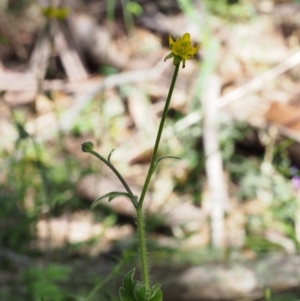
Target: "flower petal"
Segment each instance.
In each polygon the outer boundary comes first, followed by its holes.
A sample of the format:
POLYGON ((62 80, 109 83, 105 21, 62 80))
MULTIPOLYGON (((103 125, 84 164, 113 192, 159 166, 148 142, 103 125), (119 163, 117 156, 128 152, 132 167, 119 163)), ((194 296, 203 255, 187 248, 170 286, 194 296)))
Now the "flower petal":
POLYGON ((169 49, 172 50, 174 44, 174 40, 172 38, 170 34, 169 37, 169 49))
POLYGON ((194 49, 192 50, 195 55, 198 51, 200 47, 200 45, 198 45, 192 48, 194 49))
POLYGON ((187 42, 190 41, 190 34, 189 33, 185 33, 182 37, 181 39, 183 42, 187 42))

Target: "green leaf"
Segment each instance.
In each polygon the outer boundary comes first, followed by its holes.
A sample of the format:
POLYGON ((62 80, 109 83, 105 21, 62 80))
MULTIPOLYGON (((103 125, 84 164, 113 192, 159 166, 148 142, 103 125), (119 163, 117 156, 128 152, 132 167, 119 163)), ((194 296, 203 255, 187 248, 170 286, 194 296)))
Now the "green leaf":
POLYGON ((143 9, 140 4, 134 1, 129 1, 126 6, 126 10, 134 15, 138 16, 142 15, 143 11, 143 9))
POLYGON ((156 167, 154 168, 155 170, 159 162, 165 159, 174 159, 181 160, 181 158, 176 156, 167 155, 163 156, 162 156, 157 159, 154 166, 156 167))
POLYGON ((150 301, 162 301, 163 297, 163 296, 162 292, 159 288, 154 295, 147 300, 150 301))
POLYGON ((18 129, 19 138, 20 140, 25 139, 31 136, 30 135, 27 131, 26 131, 24 126, 21 124, 17 122, 16 121, 17 131, 18 129))
POLYGON ((153 295, 160 289, 161 285, 160 283, 153 285, 150 290, 151 292, 151 297, 153 295))
POLYGON ((136 294, 138 301, 145 301, 146 299, 146 289, 145 285, 142 285, 136 292, 136 294))
POLYGON ((112 150, 109 155, 108 157, 108 161, 110 164, 110 159, 112 154, 115 149, 112 149, 112 150))
POLYGON ((162 301, 163 294, 162 293, 161 288, 160 290, 161 285, 159 284, 160 283, 156 284, 150 288, 149 297, 148 296, 148 301, 162 301))
POLYGON ((135 269, 133 269, 125 275, 123 282, 124 288, 127 294, 133 297, 134 297, 134 293, 136 285, 137 285, 137 281, 134 281, 133 278, 135 271, 135 269))
POLYGON ((169 155, 165 155, 160 157, 156 160, 156 164, 165 159, 174 159, 181 160, 182 158, 175 156, 169 155))
POLYGON ((110 202, 112 200, 117 197, 123 196, 128 198, 134 203, 132 199, 130 194, 125 192, 119 192, 116 191, 108 193, 107 194, 99 198, 92 203, 91 208, 92 209, 94 209, 100 202, 102 200, 108 197, 108 201, 110 202))
POLYGON ((149 292, 147 294, 146 286, 140 282, 134 281, 133 277, 135 273, 135 269, 133 269, 127 273, 124 277, 123 282, 123 286, 119 291, 120 297, 122 301, 162 301, 163 295, 161 290, 160 289, 160 284, 157 284, 152 287, 151 288, 149 292))
POLYGON ((124 288, 121 287, 119 290, 119 294, 122 301, 131 301, 133 300, 129 297, 124 288))

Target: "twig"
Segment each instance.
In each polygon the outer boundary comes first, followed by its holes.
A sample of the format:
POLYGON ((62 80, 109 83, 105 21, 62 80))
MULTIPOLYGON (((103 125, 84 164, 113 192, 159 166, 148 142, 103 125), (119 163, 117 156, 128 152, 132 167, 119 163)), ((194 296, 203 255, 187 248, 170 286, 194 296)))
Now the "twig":
POLYGON ((62 28, 56 25, 56 31, 54 35, 54 40, 56 48, 58 52, 66 73, 70 81, 76 81, 88 78, 88 74, 80 57, 77 51, 71 47, 66 38, 66 34, 64 34, 62 28))
POLYGON ((202 104, 205 115, 203 126, 203 139, 206 158, 205 163, 206 169, 206 173, 208 181, 209 195, 211 202, 210 208, 211 220, 211 240, 213 248, 223 248, 225 243, 224 236, 224 214, 226 205, 228 201, 228 196, 226 186, 224 179, 222 159, 221 150, 220 152, 218 137, 218 130, 219 112, 216 108, 217 104, 216 100, 217 100, 220 94, 221 88, 220 79, 213 75, 212 74, 206 81, 205 87, 202 94, 202 104))

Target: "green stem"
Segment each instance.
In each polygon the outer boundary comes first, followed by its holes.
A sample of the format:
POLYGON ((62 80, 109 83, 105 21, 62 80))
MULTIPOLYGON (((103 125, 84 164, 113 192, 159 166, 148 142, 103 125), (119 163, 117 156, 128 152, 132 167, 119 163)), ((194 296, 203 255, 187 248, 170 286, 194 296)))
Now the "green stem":
POLYGON ((139 245, 141 261, 142 271, 143 281, 145 285, 147 291, 149 291, 149 278, 148 267, 147 256, 146 243, 145 236, 144 221, 142 207, 137 207, 136 209, 137 217, 137 221, 139 245))
POLYGON ((142 207, 145 196, 154 170, 156 159, 157 154, 160 141, 163 129, 169 106, 174 88, 177 77, 180 64, 177 64, 175 68, 170 88, 165 105, 162 117, 160 123, 157 135, 153 152, 148 172, 143 188, 141 195, 139 199, 138 207, 142 207))
POLYGON ((152 156, 149 168, 139 200, 138 204, 136 207, 137 214, 138 236, 139 236, 140 252, 142 268, 143 281, 145 285, 147 290, 149 290, 149 278, 147 258, 146 251, 146 246, 144 224, 144 218, 142 208, 145 196, 153 173, 155 169, 155 165, 159 144, 161 137, 165 121, 170 103, 175 84, 179 70, 180 64, 175 66, 174 73, 171 84, 160 123, 156 139, 152 156))
POLYGON ((104 158, 99 154, 96 152, 92 150, 89 150, 88 152, 95 156, 107 165, 115 174, 121 182, 126 190, 132 197, 132 201, 135 207, 137 207, 138 203, 137 204, 136 197, 132 192, 130 188, 124 179, 118 171, 109 161, 104 158))

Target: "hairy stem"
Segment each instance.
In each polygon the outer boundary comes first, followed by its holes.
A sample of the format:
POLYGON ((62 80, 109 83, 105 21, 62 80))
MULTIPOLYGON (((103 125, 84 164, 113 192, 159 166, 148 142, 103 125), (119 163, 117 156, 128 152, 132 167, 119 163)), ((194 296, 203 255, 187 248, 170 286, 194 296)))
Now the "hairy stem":
POLYGON ((144 218, 142 208, 144 200, 150 181, 155 169, 155 166, 158 149, 165 121, 170 103, 175 84, 177 77, 180 64, 175 66, 174 73, 171 84, 160 123, 155 143, 151 160, 149 168, 140 197, 138 203, 136 207, 137 215, 138 233, 140 248, 140 253, 142 268, 143 281, 145 285, 147 290, 149 290, 149 276, 147 259, 146 248, 145 234, 144 223, 144 218))
POLYGON ((149 279, 148 266, 147 257, 146 242, 145 235, 144 222, 144 218, 143 214, 142 207, 138 207, 136 208, 137 218, 137 224, 138 230, 137 228, 138 233, 139 245, 140 252, 143 280, 144 283, 147 291, 149 290, 149 279))

